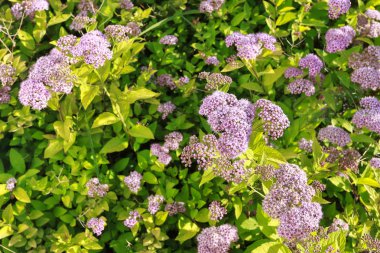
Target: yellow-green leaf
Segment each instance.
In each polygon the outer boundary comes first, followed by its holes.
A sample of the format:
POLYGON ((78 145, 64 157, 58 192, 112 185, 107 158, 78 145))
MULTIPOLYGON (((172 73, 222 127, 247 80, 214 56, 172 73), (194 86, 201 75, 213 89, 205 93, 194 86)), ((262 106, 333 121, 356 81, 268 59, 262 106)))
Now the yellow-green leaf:
POLYGON ((127 141, 120 137, 117 137, 113 138, 106 143, 100 151, 100 153, 108 153, 119 152, 127 148, 128 146, 128 141, 127 141))
POLYGON ((30 203, 30 199, 27 193, 24 189, 20 187, 16 187, 16 188, 13 192, 13 193, 17 200, 18 200, 25 203, 30 203))
POLYGON ((129 135, 133 136, 134 137, 138 137, 148 139, 154 139, 154 136, 152 132, 148 127, 141 125, 135 125, 128 131, 129 135))
POLYGON ((105 113, 101 113, 94 121, 92 128, 94 128, 106 125, 111 125, 120 121, 120 119, 114 114, 110 112, 103 112, 105 113))

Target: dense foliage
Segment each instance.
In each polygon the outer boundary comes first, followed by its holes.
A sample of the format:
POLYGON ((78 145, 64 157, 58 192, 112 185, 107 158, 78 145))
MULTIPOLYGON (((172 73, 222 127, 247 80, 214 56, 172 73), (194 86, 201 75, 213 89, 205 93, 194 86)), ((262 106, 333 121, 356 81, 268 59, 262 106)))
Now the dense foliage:
POLYGON ((265 1, 217 0, 188 1, 184 0, 157 1, 151 0, 13 0, 0 3, 0 139, 0 252, 197 252, 201 253, 232 252, 380 252, 380 107, 380 23, 379 0, 269 0, 265 1))

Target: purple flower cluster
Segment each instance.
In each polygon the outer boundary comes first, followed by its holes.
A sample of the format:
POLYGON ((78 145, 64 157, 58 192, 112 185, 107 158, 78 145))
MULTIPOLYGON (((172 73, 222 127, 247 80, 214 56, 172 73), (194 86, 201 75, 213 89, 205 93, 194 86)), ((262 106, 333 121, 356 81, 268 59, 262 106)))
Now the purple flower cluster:
POLYGON ((225 0, 202 0, 199 7, 199 11, 202 13, 211 13, 220 9, 223 4, 225 0))
POLYGON ((342 147, 346 146, 347 144, 351 142, 350 134, 341 128, 332 126, 327 126, 327 127, 320 129, 318 133, 318 140, 322 141, 327 140, 330 142, 342 147))
POLYGON ((355 173, 358 174, 359 172, 359 163, 361 155, 357 150, 353 149, 346 149, 341 152, 341 157, 340 157, 338 165, 339 165, 339 168, 346 170, 350 169, 351 170, 355 173))
POLYGON ((333 222, 330 226, 328 230, 329 233, 335 232, 341 230, 345 231, 349 231, 349 225, 344 221, 342 219, 334 218, 333 222))
POLYGON ((166 102, 159 105, 157 109, 158 112, 162 113, 162 119, 165 120, 168 116, 170 114, 176 109, 176 107, 173 103, 169 101, 170 102, 166 102))
POLYGON ((263 127, 265 132, 273 139, 277 139, 283 135, 286 128, 290 127, 290 122, 287 117, 284 113, 281 108, 270 101, 265 99, 258 99, 254 105, 256 108, 256 110, 259 109, 258 115, 264 123, 263 127))
POLYGON ((81 0, 77 7, 80 12, 80 14, 78 15, 87 16, 89 14, 95 14, 97 10, 97 6, 95 5, 94 0, 81 0))
POLYGON ((72 22, 69 27, 72 30, 76 31, 80 31, 85 28, 89 25, 94 23, 96 22, 95 18, 91 18, 87 16, 83 15, 78 15, 76 16, 75 16, 72 22))
POLYGON ((250 170, 249 170, 244 166, 245 162, 245 160, 237 160, 233 162, 231 162, 228 158, 224 157, 220 157, 214 160, 215 166, 213 167, 213 171, 216 176, 220 176, 228 182, 233 182, 237 184, 241 183, 242 182, 247 179, 250 174, 250 170))
POLYGON ((359 20, 358 23, 359 29, 362 35, 367 36, 371 38, 376 38, 380 36, 380 21, 380 11, 370 9, 365 12, 365 18, 363 18, 363 22, 365 20, 364 24, 359 24, 359 20))
POLYGON ((221 134, 217 143, 217 147, 221 154, 231 159, 236 157, 246 150, 248 146, 248 143, 251 132, 251 127, 255 112, 254 106, 247 100, 238 100, 234 95, 222 92, 216 91, 211 95, 207 96, 203 101, 199 111, 199 114, 207 117, 208 124, 211 126, 212 130, 221 134))
POLYGON ((29 17, 31 19, 35 18, 34 17, 36 12, 39 11, 47 10, 49 9, 49 5, 48 1, 44 0, 25 0, 20 3, 17 3, 12 6, 11 11, 12 14, 15 18, 17 20, 21 19, 24 15, 29 17))
POLYGON ((274 171, 274 178, 276 179, 276 183, 272 187, 269 192, 265 197, 263 201, 263 207, 264 211, 274 218, 280 218, 281 216, 292 208, 300 205, 304 202, 311 202, 312 197, 316 193, 312 186, 307 185, 307 177, 305 172, 300 169, 297 165, 291 164, 281 164, 279 169, 274 171))
POLYGON ((370 164, 373 168, 380 169, 380 158, 373 157, 372 159, 371 157, 370 164))
POLYGON ((167 35, 163 37, 160 40, 160 44, 169 45, 174 45, 178 43, 178 38, 176 36, 172 35, 167 35))
POLYGON ((14 84, 16 71, 11 65, 3 64, 0 63, 0 81, 2 85, 2 86, 6 86, 14 84))
POLYGON ((324 65, 322 61, 319 57, 314 54, 309 54, 304 57, 300 59, 299 63, 299 67, 302 69, 308 69, 309 71, 309 76, 311 77, 315 77, 320 74, 322 69, 324 65))
POLYGON ((47 107, 47 103, 51 97, 51 92, 62 92, 67 94, 71 93, 73 86, 73 81, 75 78, 70 69, 70 65, 67 60, 67 59, 60 51, 53 49, 48 56, 40 57, 32 67, 29 73, 28 79, 27 79, 21 83, 19 94, 19 99, 22 104, 26 106, 31 106, 33 109, 40 110, 47 107))
POLYGON ((123 222, 125 226, 129 228, 133 228, 138 222, 138 219, 142 218, 141 217, 141 215, 135 210, 131 211, 130 210, 129 217, 125 220, 123 221, 125 222, 123 222))
POLYGON ((211 57, 207 57, 205 60, 205 62, 207 65, 211 65, 218 66, 220 63, 216 56, 209 56, 211 57))
POLYGON ((326 185, 322 183, 321 182, 316 180, 317 181, 313 181, 311 185, 316 191, 322 192, 326 190, 326 185))
POLYGON ((206 86, 205 87, 206 90, 213 90, 217 89, 221 86, 232 83, 232 78, 228 76, 224 75, 220 73, 212 73, 206 72, 202 72, 197 76, 201 79, 205 79, 207 82, 206 86))
POLYGON ((137 36, 141 31, 141 30, 137 23, 133 22, 131 22, 126 25, 108 25, 104 30, 107 37, 112 38, 116 41, 118 42, 122 41, 130 39, 129 38, 129 36, 137 36))
POLYGON ((88 188, 88 196, 91 197, 104 197, 107 193, 109 189, 108 185, 106 184, 100 184, 100 183, 98 178, 92 178, 86 183, 86 187, 88 188))
POLYGON ((380 87, 380 69, 376 69, 372 67, 361 67, 363 68, 356 69, 352 72, 351 77, 351 81, 360 84, 360 85, 363 89, 367 89, 378 90, 380 87))
POLYGON ((180 77, 178 81, 180 86, 184 85, 188 83, 189 83, 190 79, 186 76, 182 76, 184 77, 180 77))
POLYGON ((85 63, 93 65, 96 68, 103 66, 106 60, 110 60, 113 55, 112 51, 110 50, 111 44, 107 40, 106 36, 99 31, 98 30, 94 30, 83 35, 80 39, 79 43, 73 48, 72 55, 75 57, 79 57, 83 58, 85 63))
POLYGON ((120 6, 122 9, 131 10, 134 6, 133 2, 130 0, 120 0, 120 6))
POLYGON ((93 233, 99 236, 101 235, 104 229, 105 223, 106 222, 102 219, 100 218, 91 218, 87 223, 87 227, 91 229, 93 233))
POLYGON ((331 19, 338 19, 340 15, 347 13, 351 6, 351 1, 349 0, 329 0, 328 4, 329 8, 328 12, 330 20, 331 19))
POLYGON ((333 53, 337 52, 342 51, 349 47, 353 40, 356 34, 354 30, 351 26, 343 26, 345 27, 337 28, 332 28, 328 30, 325 36, 326 42, 326 51, 329 53, 333 53))
POLYGON ((206 169, 213 164, 213 160, 217 155, 217 151, 216 147, 217 143, 217 138, 213 135, 209 134, 204 136, 201 143, 196 136, 192 136, 189 143, 183 150, 180 157, 183 164, 187 167, 191 166, 193 160, 195 160, 198 165, 198 169, 206 169))
POLYGON ((162 87, 167 87, 172 90, 176 89, 177 87, 171 75, 169 74, 163 74, 159 76, 158 76, 156 80, 157 85, 158 85, 162 87))
POLYGON ((302 138, 298 143, 298 145, 300 149, 305 151, 309 153, 313 152, 312 151, 313 141, 311 140, 307 140, 304 138, 302 138))
POLYGON ((255 174, 256 174, 260 175, 262 180, 265 181, 271 180, 274 177, 275 169, 272 165, 257 165, 255 169, 255 174))
POLYGON ((276 38, 270 35, 265 33, 261 33, 244 35, 235 31, 234 33, 226 37, 225 42, 228 48, 235 45, 238 51, 237 56, 243 59, 256 59, 262 52, 264 47, 265 48, 271 51, 275 51, 276 49, 275 45, 276 41, 276 38))
POLYGON ((141 187, 141 182, 142 176, 139 172, 135 171, 132 171, 128 177, 127 175, 124 179, 124 183, 126 184, 130 191, 136 194, 140 189, 141 187))
POLYGON ((170 203, 166 204, 165 209, 165 211, 167 211, 169 215, 170 216, 171 216, 175 215, 179 213, 183 213, 187 211, 186 210, 185 203, 183 202, 172 202, 174 203, 170 203))
POLYGON ((352 122, 359 128, 367 127, 369 130, 378 133, 380 133, 380 102, 377 98, 373 97, 366 97, 361 99, 360 104, 363 109, 359 109, 354 115, 352 119, 352 122))
POLYGON ((310 234, 312 232, 317 230, 319 226, 319 223, 323 215, 321 205, 317 203, 309 202, 304 202, 301 206, 297 206, 292 208, 287 212, 280 216, 280 225, 278 228, 278 234, 282 237, 290 241, 298 241, 307 238, 310 234))
POLYGON ((222 204, 218 201, 212 201, 208 209, 210 213, 210 220, 217 221, 221 220, 227 213, 227 209, 221 205, 222 204))
POLYGON ((5 86, 0 88, 0 104, 8 103, 9 102, 11 97, 10 95, 11 87, 9 86, 5 86))
POLYGON ((11 178, 9 178, 6 182, 6 189, 9 191, 13 191, 17 183, 17 180, 13 177, 11 178))
POLYGON ((298 94, 305 93, 306 96, 312 96, 315 92, 315 88, 313 83, 316 82, 316 76, 322 77, 321 71, 324 65, 320 58, 314 54, 309 54, 304 57, 300 59, 299 64, 298 64, 301 69, 293 67, 289 67, 285 72, 284 76, 289 79, 290 78, 297 78, 288 85, 288 89, 291 94, 298 94), (302 78, 303 73, 302 69, 308 69, 309 79, 310 80, 302 78))
POLYGON ((201 233, 197 236, 198 248, 198 253, 228 253, 230 248, 231 244, 239 239, 238 237, 237 228, 234 226, 229 224, 225 224, 218 227, 214 227, 204 228, 201 233))
POLYGON ((362 239, 366 245, 367 249, 371 251, 369 252, 379 252, 380 246, 380 240, 375 238, 374 238, 368 234, 365 234, 362 238, 362 239))
POLYGON ((296 79, 287 86, 289 87, 287 87, 291 94, 300 94, 305 93, 306 96, 311 96, 315 93, 315 89, 314 84, 310 81, 306 79, 296 79))
POLYGON ((161 205, 164 201, 164 197, 161 195, 150 195, 148 198, 148 212, 152 214, 153 216, 159 210, 161 205))
POLYGON ((171 159, 171 157, 169 153, 170 150, 177 150, 179 147, 180 142, 183 140, 183 135, 179 132, 173 132, 165 136, 165 141, 163 145, 161 146, 160 144, 156 143, 151 145, 151 149, 150 149, 152 154, 158 157, 158 160, 162 163, 166 165, 170 163, 171 159))

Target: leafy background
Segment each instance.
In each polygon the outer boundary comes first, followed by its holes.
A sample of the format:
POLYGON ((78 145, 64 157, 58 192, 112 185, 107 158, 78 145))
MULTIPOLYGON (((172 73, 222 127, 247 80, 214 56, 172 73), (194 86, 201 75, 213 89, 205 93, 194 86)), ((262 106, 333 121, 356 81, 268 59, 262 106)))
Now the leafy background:
POLYGON ((266 98, 281 106, 291 122, 283 137, 266 147, 260 127, 253 135, 250 149, 254 155, 248 156, 254 163, 260 163, 260 157, 265 156, 265 162, 276 166, 286 161, 297 164, 308 173, 309 182, 319 180, 328 187, 315 200, 322 204, 324 216, 321 225, 327 228, 336 216, 350 224, 349 232, 334 233, 323 245, 333 245, 342 252, 360 252, 366 248, 361 239, 367 232, 376 237, 379 226, 379 172, 368 165, 369 159, 380 152, 378 135, 367 130, 356 129, 350 120, 358 107, 358 100, 367 95, 378 96, 378 91, 364 91, 350 81, 350 70, 347 65, 349 54, 359 52, 368 45, 379 45, 380 39, 357 38, 353 46, 342 52, 331 54, 324 51, 324 35, 329 28, 346 24, 356 27, 358 14, 379 6, 380 1, 353 1, 350 11, 335 21, 328 20, 327 1, 288 0, 258 1, 227 0, 218 12, 208 15, 198 12, 199 2, 182 0, 168 1, 134 1, 135 7, 131 11, 121 10, 117 1, 97 1, 96 23, 86 29, 103 31, 108 24, 125 24, 132 20, 143 26, 140 36, 121 43, 113 43, 113 58, 96 71, 85 65, 77 66, 73 70, 77 78, 73 92, 68 95, 56 95, 50 100, 48 109, 37 111, 21 105, 18 100, 19 83, 27 77, 29 69, 37 59, 50 51, 61 36, 73 33, 69 27, 79 1, 49 0, 50 10, 37 12, 34 20, 25 20, 19 28, 9 9, 16 1, 0 3, 2 25, 10 28, 11 39, 2 31, 0 38, 8 48, 2 47, 0 54, 3 63, 12 64, 16 69, 18 79, 12 87, 10 103, 0 105, 0 135, 1 139, 0 166, 0 237, 2 250, 6 252, 196 252, 196 235, 204 228, 216 224, 209 220, 208 205, 212 200, 220 200, 226 205, 228 213, 222 222, 237 225, 240 240, 233 245, 232 252, 291 252, 276 232, 278 221, 272 219, 261 209, 262 193, 267 193, 270 185, 255 178, 249 184, 235 185, 210 176, 194 167, 186 168, 179 161, 180 149, 172 154, 173 161, 165 167, 150 152, 150 144, 163 142, 164 136, 173 131, 179 131, 184 135, 183 148, 191 135, 201 136, 212 131, 198 111, 202 99, 211 93, 204 90, 205 83, 196 77, 201 71, 224 72, 233 78, 233 83, 221 89, 253 102, 260 98, 266 98), (261 58, 256 65, 258 80, 243 63, 236 68, 230 66, 225 60, 235 53, 233 48, 227 48, 223 39, 235 30, 244 33, 266 32, 276 37, 282 53, 261 58), (315 138, 319 128, 332 124, 349 131, 353 141, 350 145, 362 154, 359 175, 345 170, 346 177, 339 176, 340 168, 334 163, 323 167, 320 163, 326 156, 315 138), (283 76, 284 71, 308 53, 315 53, 323 60, 326 77, 313 96, 291 95, 286 88, 288 81, 283 76), (153 216, 146 211, 148 195, 161 193, 167 201, 181 201, 186 203, 187 213, 172 216, 162 210, 153 216), (173 91, 155 85, 155 78, 162 73, 169 73, 176 79, 184 75, 190 77, 190 83, 173 91), (110 190, 104 198, 92 199, 87 197, 86 181, 97 176, 101 182, 109 185, 110 190), (143 188, 137 195, 131 193, 122 181, 133 170, 143 173, 143 188), (84 225, 90 217, 103 217, 107 224, 102 236, 96 237, 84 225), (122 224, 130 211, 137 208, 142 212, 143 220, 131 230, 122 224), (178 109, 164 121, 156 110, 159 104, 171 100, 178 109), (312 155, 307 155, 298 148, 298 141, 303 137, 315 140, 312 155), (161 45, 158 39, 168 34, 175 34, 180 41, 174 46, 161 45), (221 64, 217 66, 206 65, 200 53, 210 56, 217 56, 221 64), (5 182, 11 177, 17 178, 17 188, 12 192, 7 191, 5 182))

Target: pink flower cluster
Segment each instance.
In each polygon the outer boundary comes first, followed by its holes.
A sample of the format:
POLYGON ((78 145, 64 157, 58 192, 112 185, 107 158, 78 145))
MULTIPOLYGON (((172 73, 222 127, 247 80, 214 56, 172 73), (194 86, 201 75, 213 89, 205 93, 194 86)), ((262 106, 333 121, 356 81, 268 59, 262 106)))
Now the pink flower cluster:
POLYGON ((327 140, 330 142, 342 147, 346 146, 347 144, 351 142, 350 134, 341 128, 333 126, 327 126, 327 127, 320 129, 318 133, 318 140, 322 141, 327 140))
POLYGON ((35 15, 36 12, 39 11, 47 10, 49 9, 49 5, 48 1, 44 0, 25 0, 20 3, 17 3, 12 6, 11 11, 12 14, 15 18, 17 20, 21 19, 23 16, 27 16, 31 19, 33 19, 35 15))
POLYGON ((128 177, 127 175, 124 179, 124 182, 131 192, 135 193, 135 194, 140 190, 141 186, 141 182, 142 176, 139 172, 135 171, 132 171, 128 177))
POLYGON ((218 227, 214 227, 204 228, 201 233, 197 236, 198 248, 198 253, 228 253, 232 243, 238 241, 238 232, 236 227, 229 224, 225 224, 218 227))
POLYGON ((159 161, 164 164, 166 165, 170 163, 171 159, 172 159, 169 153, 170 150, 177 150, 179 147, 180 142, 183 140, 183 135, 179 132, 173 132, 165 136, 165 141, 163 145, 157 144, 159 143, 152 144, 150 149, 152 154, 153 155, 157 156, 159 161))
POLYGON ((88 196, 91 197, 104 197, 107 193, 109 189, 109 186, 106 184, 100 184, 100 182, 98 178, 92 178, 86 183, 86 187, 88 188, 88 196))
POLYGON ((326 51, 329 53, 333 53, 342 51, 348 48, 351 44, 356 34, 354 30, 351 26, 343 26, 345 27, 337 28, 332 28, 328 30, 325 36, 326 42, 326 51))
POLYGON ((362 108, 357 111, 354 115, 352 119, 352 121, 358 128, 362 128, 365 127, 371 131, 378 133, 380 133, 380 102, 377 98, 373 97, 365 97, 361 99, 360 104, 362 108))
POLYGON ((199 11, 202 13, 211 13, 220 9, 223 4, 225 0, 202 0, 199 7, 199 11))
POLYGON ((104 229, 105 225, 105 221, 103 219, 99 218, 91 218, 87 223, 87 227, 91 229, 95 235, 100 236, 102 233, 104 229))

